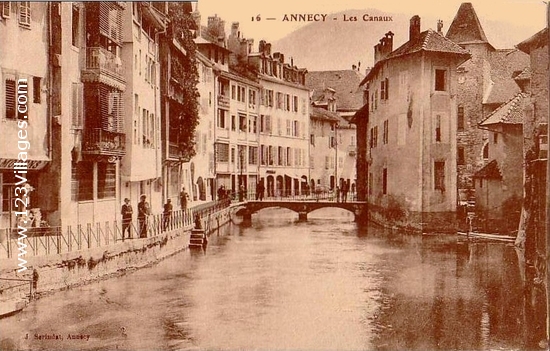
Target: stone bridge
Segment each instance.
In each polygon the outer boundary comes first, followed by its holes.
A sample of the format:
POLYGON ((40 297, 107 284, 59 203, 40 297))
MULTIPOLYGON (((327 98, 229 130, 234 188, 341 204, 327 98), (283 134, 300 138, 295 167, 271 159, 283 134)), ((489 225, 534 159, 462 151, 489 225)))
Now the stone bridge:
POLYGON ((260 210, 267 208, 285 208, 298 213, 299 219, 304 221, 307 220, 307 214, 318 209, 325 208, 341 208, 353 213, 356 221, 361 217, 366 216, 367 203, 354 201, 352 202, 339 202, 333 201, 291 200, 289 201, 280 200, 276 201, 248 201, 240 205, 237 214, 242 215, 244 220, 251 220, 251 215, 260 210))

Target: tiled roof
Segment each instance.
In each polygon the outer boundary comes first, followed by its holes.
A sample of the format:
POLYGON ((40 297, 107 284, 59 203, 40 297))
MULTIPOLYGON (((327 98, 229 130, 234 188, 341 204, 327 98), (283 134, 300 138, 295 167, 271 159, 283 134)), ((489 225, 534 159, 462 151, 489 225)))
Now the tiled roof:
POLYGON ((500 104, 507 101, 521 91, 514 79, 514 72, 520 71, 530 65, 529 55, 515 49, 504 49, 502 50, 496 50, 491 52, 488 58, 491 69, 490 73, 492 83, 485 95, 483 103, 488 104, 500 104))
POLYGON ((500 106, 494 111, 483 121, 478 124, 481 126, 488 126, 496 124, 523 124, 523 104, 528 95, 527 93, 519 93, 508 101, 500 106))
POLYGON ((431 29, 428 29, 420 34, 416 39, 408 41, 400 47, 389 54, 386 59, 393 58, 422 51, 457 54, 458 55, 463 55, 465 58, 471 56, 468 52, 457 44, 446 38, 441 34, 431 29))
POLYGON ((325 109, 316 107, 311 107, 310 110, 310 117, 312 118, 335 123, 340 121, 340 119, 337 113, 329 111, 325 109))
POLYGON ((544 29, 540 31, 531 37, 516 45, 517 48, 522 51, 529 54, 532 48, 537 48, 542 47, 548 44, 548 28, 544 28, 544 29))
POLYGON ((493 160, 490 162, 478 171, 472 176, 475 178, 496 179, 502 179, 502 177, 498 164, 496 160, 493 160))
POLYGON ((466 2, 461 4, 454 19, 447 32, 446 37, 456 43, 473 43, 477 42, 482 43, 488 43, 488 41, 482 27, 475 11, 471 3, 466 2))
POLYGON ((353 70, 336 70, 334 71, 310 71, 306 76, 306 86, 313 90, 312 101, 317 102, 327 102, 325 95, 325 88, 332 88, 335 92, 337 110, 359 110, 363 105, 363 90, 359 88, 359 84, 364 77, 360 72, 353 70))
POLYGON ((384 59, 377 62, 373 68, 369 72, 365 78, 361 81, 360 85, 363 85, 375 75, 382 63, 390 59, 407 55, 422 51, 438 53, 442 53, 458 55, 462 57, 464 61, 470 58, 470 53, 452 41, 446 38, 441 34, 431 29, 421 32, 415 40, 410 40, 392 52, 384 59))

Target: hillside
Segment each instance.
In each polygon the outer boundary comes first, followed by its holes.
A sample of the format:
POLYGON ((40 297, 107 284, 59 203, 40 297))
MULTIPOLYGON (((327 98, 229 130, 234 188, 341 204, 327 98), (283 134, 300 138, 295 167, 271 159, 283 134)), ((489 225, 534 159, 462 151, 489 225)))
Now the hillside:
MULTIPOLYGON (((329 15, 328 17, 338 17, 339 21, 314 22, 304 26, 281 39, 273 43, 273 50, 283 52, 287 58, 293 57, 295 64, 299 67, 305 67, 310 71, 318 70, 349 69, 354 64, 361 62, 361 70, 372 65, 373 57, 373 47, 385 33, 391 30, 395 34, 394 41, 394 50, 408 40, 409 21, 410 15, 385 13, 375 9, 367 9, 365 10, 349 10, 329 15), (343 22, 341 19, 344 13, 348 16, 362 16, 366 13, 381 16, 392 16, 393 21, 389 22, 343 22)), ((497 48, 511 48, 516 44, 536 33, 537 29, 514 26, 504 22, 486 21, 480 20, 489 41, 497 48)), ((421 24, 422 31, 429 28, 436 29, 437 18, 421 17, 421 24)), ((453 18, 442 18, 444 25, 443 30, 445 34, 453 18)))

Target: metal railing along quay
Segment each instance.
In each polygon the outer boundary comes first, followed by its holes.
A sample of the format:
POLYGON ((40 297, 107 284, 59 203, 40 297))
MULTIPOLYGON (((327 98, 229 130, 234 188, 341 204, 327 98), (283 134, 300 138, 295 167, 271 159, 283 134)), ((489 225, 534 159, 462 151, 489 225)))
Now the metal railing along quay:
POLYGON ((23 247, 28 256, 38 256, 65 253, 80 250, 106 246, 125 241, 142 238, 154 237, 167 231, 178 230, 190 230, 194 225, 194 221, 197 215, 203 220, 214 213, 230 206, 229 199, 202 204, 186 210, 174 210, 168 215, 161 213, 150 215, 146 218, 144 230, 140 233, 140 222, 135 218, 129 225, 129 236, 127 231, 123 234, 122 221, 107 221, 74 226, 68 226, 64 229, 60 227, 32 227, 22 231, 15 228, 6 228, 0 229, 0 259, 17 257, 20 252, 19 247, 23 247))

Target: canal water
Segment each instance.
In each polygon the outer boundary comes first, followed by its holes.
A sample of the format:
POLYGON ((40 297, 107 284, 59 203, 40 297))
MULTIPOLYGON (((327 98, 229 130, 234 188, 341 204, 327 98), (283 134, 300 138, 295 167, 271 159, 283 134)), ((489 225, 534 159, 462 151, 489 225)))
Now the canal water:
POLYGON ((320 210, 311 214, 307 222, 297 222, 297 215, 286 210, 273 209, 261 211, 249 226, 230 224, 212 235, 205 251, 186 251, 173 256, 154 266, 114 279, 97 282, 37 300, 19 314, 0 320, 0 349, 65 350, 196 350, 200 349, 259 350, 510 350, 535 348, 544 327, 524 297, 525 290, 515 248, 499 243, 458 244, 454 236, 410 236, 373 227, 358 228, 350 214, 336 210, 320 210))

